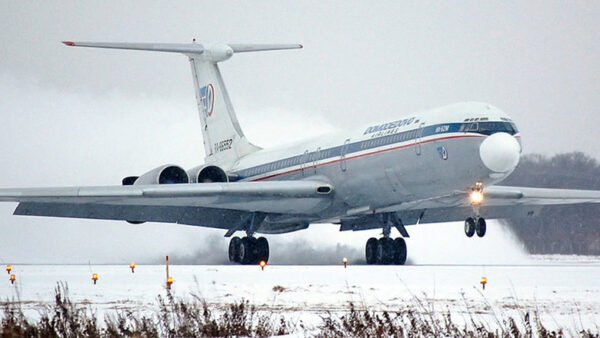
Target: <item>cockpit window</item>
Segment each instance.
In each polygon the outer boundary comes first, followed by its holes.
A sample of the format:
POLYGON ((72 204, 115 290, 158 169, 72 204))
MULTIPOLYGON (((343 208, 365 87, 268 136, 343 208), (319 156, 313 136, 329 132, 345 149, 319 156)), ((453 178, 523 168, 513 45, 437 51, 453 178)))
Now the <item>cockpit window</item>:
POLYGON ((460 126, 459 131, 460 132, 476 132, 478 129, 478 123, 476 122, 472 122, 470 123, 464 123, 460 126))
POLYGON ((479 122, 479 128, 478 133, 486 135, 490 135, 499 132, 504 132, 513 135, 517 133, 516 127, 514 123, 504 122, 479 122))

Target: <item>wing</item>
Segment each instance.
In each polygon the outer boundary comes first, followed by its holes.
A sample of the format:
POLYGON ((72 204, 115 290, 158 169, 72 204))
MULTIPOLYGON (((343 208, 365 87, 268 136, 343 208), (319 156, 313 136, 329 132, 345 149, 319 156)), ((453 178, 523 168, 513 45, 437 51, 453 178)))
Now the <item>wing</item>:
POLYGON ((332 203, 332 186, 326 183, 314 181, 271 181, 269 182, 248 182, 156 185, 50 188, 0 189, 0 201, 9 201, 20 202, 14 214, 19 215, 28 215, 139 221, 152 221, 178 223, 230 229, 245 219, 247 215, 254 213, 308 215, 321 211, 332 203))
MULTIPOLYGON (((587 190, 554 189, 504 186, 489 186, 484 188, 485 198, 480 207, 480 215, 488 219, 494 219, 512 217, 526 217, 538 215, 543 207, 549 205, 579 204, 590 203, 600 203, 600 191, 587 190)), ((375 210, 377 213, 396 212, 405 225, 420 223, 429 223, 462 221, 469 217, 473 216, 473 209, 466 191, 457 191, 446 195, 408 202, 375 210)), ((344 230, 358 230, 381 227, 377 224, 361 225, 365 220, 365 215, 350 217, 340 220, 344 230)))
POLYGON ((568 204, 591 203, 600 203, 600 191, 590 190, 555 189, 541 188, 518 187, 506 186, 491 186, 485 189, 486 199, 490 199, 489 203, 496 205, 547 205, 568 204))

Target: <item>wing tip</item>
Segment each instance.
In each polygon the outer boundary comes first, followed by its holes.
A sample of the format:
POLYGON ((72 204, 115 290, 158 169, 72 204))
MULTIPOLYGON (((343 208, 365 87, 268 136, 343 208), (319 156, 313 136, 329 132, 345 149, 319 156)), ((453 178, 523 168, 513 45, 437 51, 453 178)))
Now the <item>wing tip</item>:
POLYGON ((67 46, 75 46, 75 43, 72 41, 62 41, 63 44, 67 46))

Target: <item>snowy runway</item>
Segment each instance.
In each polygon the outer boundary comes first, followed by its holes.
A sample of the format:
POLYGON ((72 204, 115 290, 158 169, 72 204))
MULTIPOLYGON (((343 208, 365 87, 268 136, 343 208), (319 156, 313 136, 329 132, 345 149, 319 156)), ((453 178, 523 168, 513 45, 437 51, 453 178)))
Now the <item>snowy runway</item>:
MULTIPOLYGON (((547 327, 564 326, 579 328, 596 328, 596 323, 600 323, 600 260, 557 256, 551 257, 537 257, 523 265, 436 265, 382 266, 350 265, 346 269, 342 266, 291 266, 279 265, 267 266, 263 272, 258 266, 219 265, 189 266, 176 265, 169 267, 174 280, 172 289, 176 296, 185 298, 197 295, 212 304, 229 303, 245 299, 262 309, 294 316, 310 323, 327 311, 334 313, 348 310, 350 301, 359 309, 382 310, 395 310, 412 306, 418 311, 430 311, 440 315, 449 311, 455 319, 466 321, 471 314, 483 315, 490 322, 508 315, 519 317, 526 312, 537 311, 547 327), (481 276, 488 278, 485 290, 480 285, 481 276)), ((7 279, 0 284, 1 300, 19 300, 27 311, 36 311, 42 306, 53 302, 56 283, 62 281, 68 284, 70 298, 77 303, 89 305, 100 312, 112 309, 126 308, 151 311, 156 305, 156 296, 165 294, 165 267, 158 265, 139 265, 132 274, 128 265, 101 265, 92 267, 84 265, 15 265, 13 271, 17 278, 13 286, 7 279), (99 273, 98 283, 94 285, 91 278, 92 273, 99 273)))

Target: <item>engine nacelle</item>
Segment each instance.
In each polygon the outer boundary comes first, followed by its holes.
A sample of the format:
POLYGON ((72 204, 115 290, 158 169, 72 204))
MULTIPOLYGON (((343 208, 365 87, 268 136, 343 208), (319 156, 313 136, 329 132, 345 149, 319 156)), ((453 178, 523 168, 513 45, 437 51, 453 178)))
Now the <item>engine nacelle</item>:
POLYGON ((136 179, 133 185, 141 185, 164 184, 176 184, 189 183, 189 179, 187 173, 181 167, 173 165, 164 165, 154 169, 142 175, 136 179))
POLYGON ((187 173, 191 183, 201 183, 224 182, 228 182, 229 179, 225 171, 221 168, 217 166, 211 165, 203 165, 190 169, 187 173))

